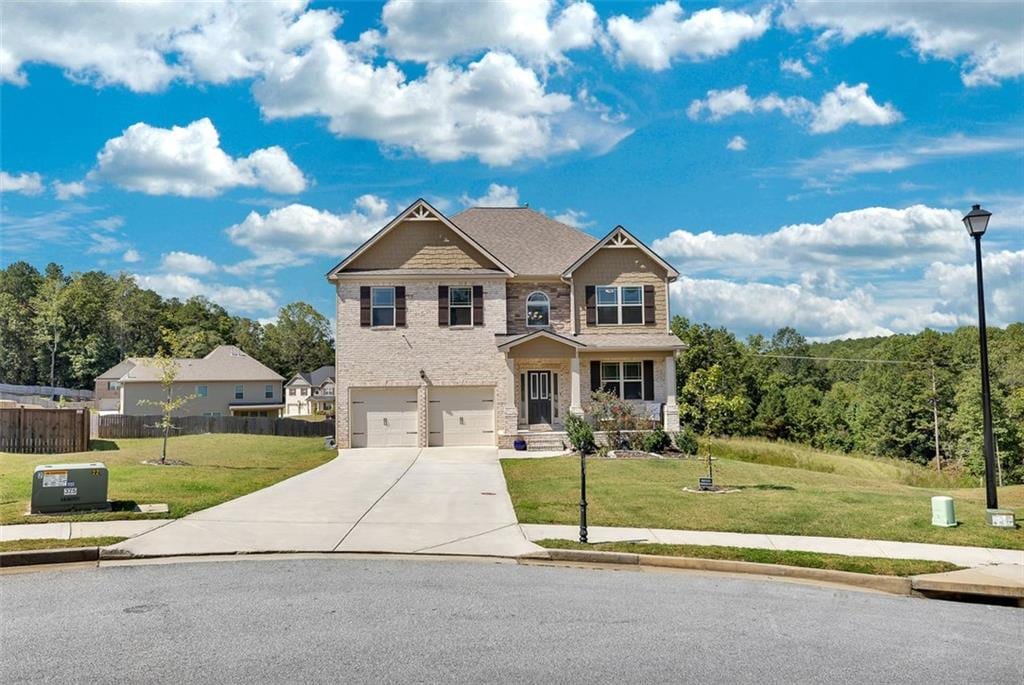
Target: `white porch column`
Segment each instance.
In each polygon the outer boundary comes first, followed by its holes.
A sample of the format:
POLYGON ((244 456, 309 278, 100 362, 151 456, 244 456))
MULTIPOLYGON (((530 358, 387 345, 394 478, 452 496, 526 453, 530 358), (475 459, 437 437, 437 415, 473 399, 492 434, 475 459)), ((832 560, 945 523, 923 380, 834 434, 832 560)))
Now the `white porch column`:
POLYGON ((584 414, 581 402, 580 373, 580 365, 578 353, 570 359, 571 382, 570 380, 571 392, 570 414, 580 415, 584 414))
POLYGON ((675 355, 674 353, 665 358, 665 391, 666 395, 664 413, 664 430, 667 432, 678 432, 680 428, 677 400, 675 355))

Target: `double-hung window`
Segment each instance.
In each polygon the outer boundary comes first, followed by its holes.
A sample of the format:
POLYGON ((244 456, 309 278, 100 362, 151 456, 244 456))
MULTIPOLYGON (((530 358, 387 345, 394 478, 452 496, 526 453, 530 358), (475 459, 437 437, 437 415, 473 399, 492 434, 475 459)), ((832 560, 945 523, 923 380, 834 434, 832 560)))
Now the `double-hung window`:
POLYGON ((234 386, 234 399, 239 400, 244 399, 244 387, 241 383, 234 386))
POLYGON ((265 390, 264 394, 266 399, 273 399, 274 395, 274 386, 271 384, 265 384, 265 390))
POLYGON ((204 385, 196 385, 196 396, 200 398, 204 398, 208 396, 208 386, 204 385))
POLYGON ((449 287, 449 326, 473 326, 473 300, 471 287, 449 287))
POLYGON ((596 290, 597 325, 644 324, 643 286, 598 286, 596 290))
POLYGON ((602 389, 624 399, 640 400, 644 397, 643 386, 643 371, 641 362, 601 362, 601 385, 602 389))
POLYGON ((394 287, 373 287, 371 291, 371 326, 378 327, 389 327, 395 325, 395 291, 394 287))

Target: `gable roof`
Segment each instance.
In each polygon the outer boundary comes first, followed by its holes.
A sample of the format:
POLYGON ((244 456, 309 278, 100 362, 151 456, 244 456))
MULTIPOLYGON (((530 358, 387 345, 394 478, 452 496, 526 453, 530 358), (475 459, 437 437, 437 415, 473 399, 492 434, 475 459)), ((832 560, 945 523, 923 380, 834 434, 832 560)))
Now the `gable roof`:
POLYGON ((546 329, 538 329, 538 330, 523 334, 511 336, 504 340, 499 339, 498 345, 498 349, 508 349, 529 341, 542 338, 551 340, 578 349, 586 347, 586 344, 574 338, 567 337, 546 329))
POLYGON ((630 242, 667 271, 670 278, 674 279, 679 276, 679 272, 670 264, 658 255, 622 226, 618 225, 603 238, 597 242, 586 252, 562 272, 562 276, 570 276, 578 267, 589 259, 600 249, 610 244, 614 247, 618 247, 617 243, 621 242, 624 247, 630 242))
POLYGON ((491 252, 496 255, 518 275, 542 276, 558 276, 573 259, 592 247, 596 241, 592 236, 527 207, 471 207, 453 216, 451 220, 491 252))
MULTIPOLYGON (((203 358, 196 359, 188 358, 176 359, 178 373, 175 382, 222 381, 284 381, 283 377, 242 351, 238 347, 231 345, 220 345, 203 358)), ((159 382, 161 373, 160 369, 142 358, 131 358, 132 365, 117 379, 123 382, 159 382)))
POLYGON ((415 201, 326 274, 329 281, 339 272, 342 271, 356 259, 397 226, 405 220, 421 221, 426 220, 437 220, 467 242, 502 271, 509 275, 513 275, 513 271, 503 262, 426 201, 421 198, 415 201))
POLYGON ((129 370, 135 366, 138 362, 138 358, 126 358, 98 376, 95 380, 100 381, 104 380, 111 381, 115 381, 119 379, 129 370))
POLYGON ((331 365, 324 365, 311 372, 300 372, 296 374, 285 385, 291 385, 300 379, 313 386, 318 387, 327 380, 335 378, 335 366, 331 365))

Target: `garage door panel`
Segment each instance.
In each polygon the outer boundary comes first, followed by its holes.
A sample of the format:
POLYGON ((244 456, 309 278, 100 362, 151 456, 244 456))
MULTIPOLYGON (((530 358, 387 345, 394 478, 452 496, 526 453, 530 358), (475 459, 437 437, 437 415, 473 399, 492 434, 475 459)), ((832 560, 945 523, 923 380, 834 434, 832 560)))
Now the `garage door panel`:
POLYGON ((493 445, 495 441, 494 428, 494 387, 459 386, 431 388, 428 393, 429 399, 428 423, 430 432, 428 444, 435 446, 458 446, 493 445))
POLYGON ((352 390, 352 436, 351 443, 353 447, 415 447, 417 443, 417 401, 415 388, 364 388, 352 390))

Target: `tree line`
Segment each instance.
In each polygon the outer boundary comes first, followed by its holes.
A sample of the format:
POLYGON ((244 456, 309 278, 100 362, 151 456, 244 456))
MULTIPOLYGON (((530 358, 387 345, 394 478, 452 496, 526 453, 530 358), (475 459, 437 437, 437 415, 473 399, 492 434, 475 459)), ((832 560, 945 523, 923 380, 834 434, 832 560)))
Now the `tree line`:
POLYGON ((140 288, 129 274, 110 275, 99 270, 66 274, 62 266, 50 262, 42 272, 21 260, 0 270, 0 382, 25 385, 45 385, 91 389, 97 376, 127 357, 152 357, 162 350, 169 351, 173 341, 185 341, 176 352, 185 357, 202 357, 221 344, 232 344, 287 378, 295 373, 334 363, 333 337, 329 321, 306 302, 295 302, 282 307, 275 322, 264 324, 249 318, 231 315, 222 307, 200 296, 187 299, 165 298, 154 291, 140 288))
MULTIPOLYGON (((727 330, 674 317, 671 330, 687 344, 676 365, 681 421, 701 433, 708 422, 708 398, 728 399, 732 409, 724 419, 714 419, 714 432, 792 441, 826 449, 898 458, 979 477, 984 473, 980 370, 977 327, 963 327, 946 334, 928 329, 916 334, 810 343, 794 328, 782 328, 770 337, 755 335, 741 340, 727 330), (936 424, 939 458, 936 462, 936 424)), ((993 423, 1003 484, 1024 483, 1024 322, 989 330, 993 423)))

